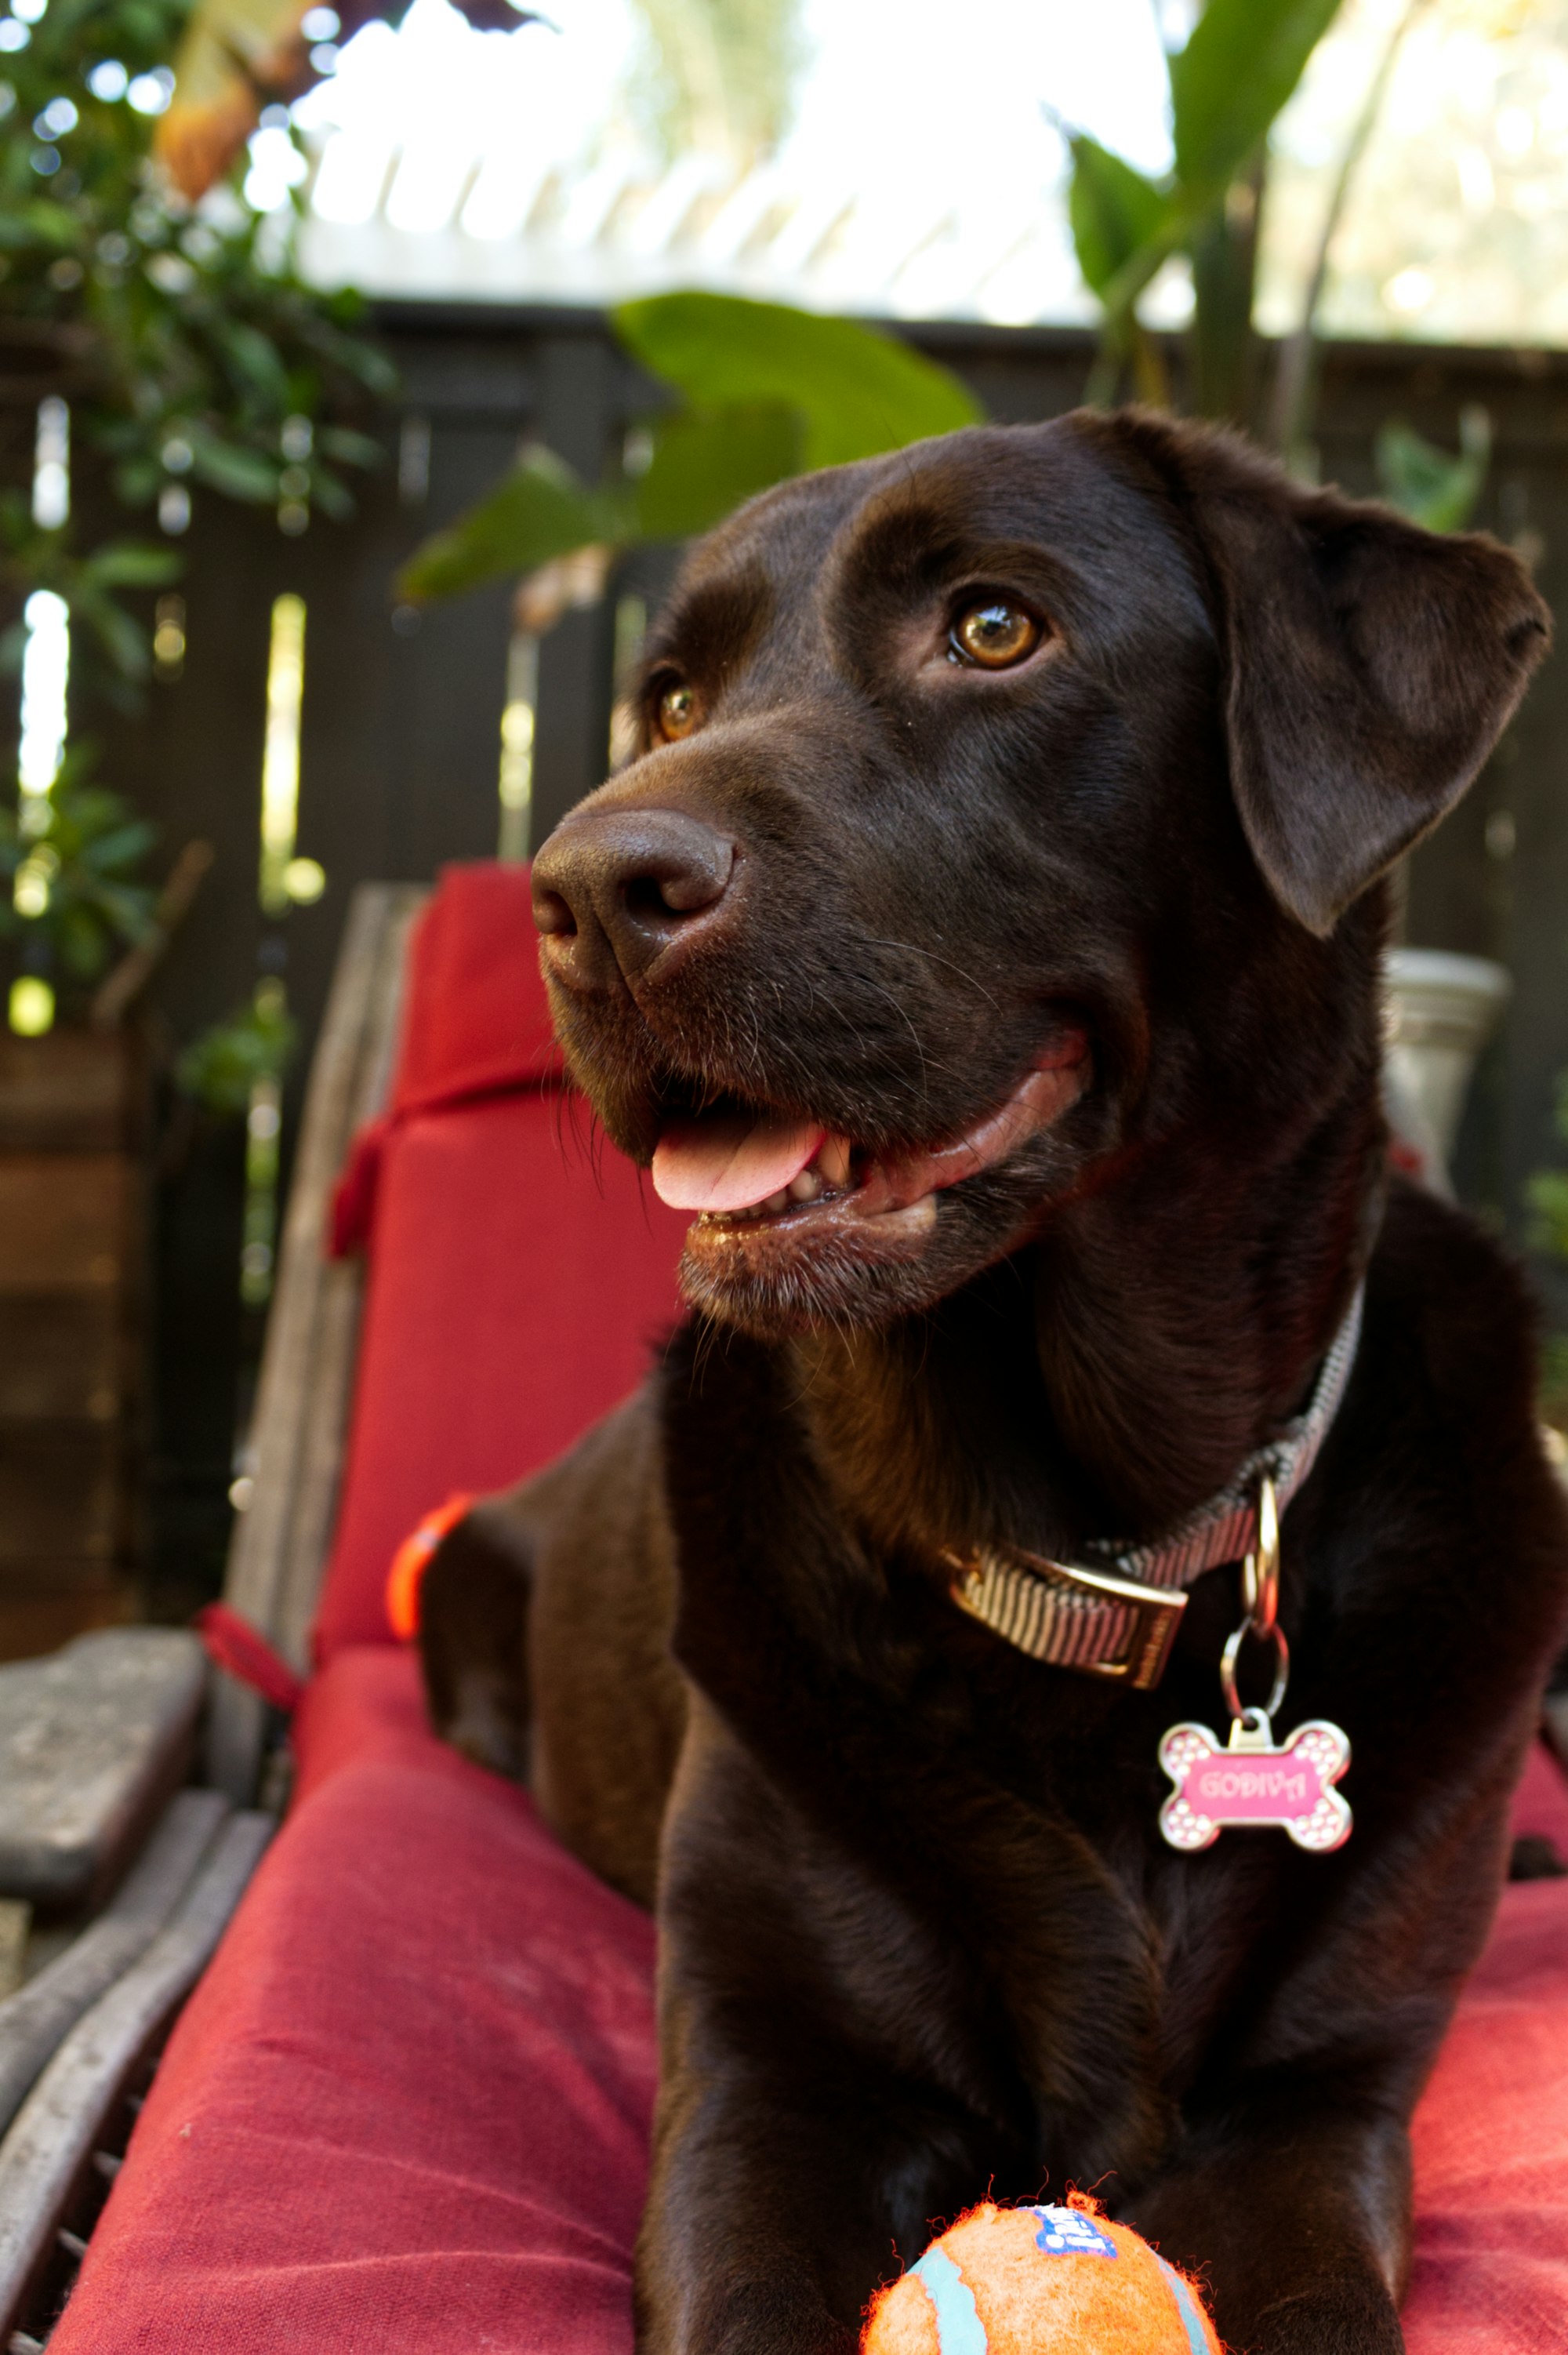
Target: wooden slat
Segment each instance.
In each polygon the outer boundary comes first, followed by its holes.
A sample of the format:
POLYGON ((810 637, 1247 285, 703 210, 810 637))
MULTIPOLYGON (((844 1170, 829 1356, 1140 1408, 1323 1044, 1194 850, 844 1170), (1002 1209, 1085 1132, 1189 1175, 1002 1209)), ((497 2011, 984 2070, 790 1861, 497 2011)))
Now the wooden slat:
MULTIPOLYGON (((417 886, 365 885, 355 894, 312 1071, 279 1261, 279 1274, 263 1358, 252 1438, 251 1506, 237 1523, 225 1592, 227 1600, 303 1669, 308 1629, 330 1539, 353 1378, 362 1284, 358 1263, 328 1262, 323 1254, 333 1188, 355 1131, 385 1100, 396 1039, 403 957, 409 924, 428 894, 417 886)), ((260 1765, 265 1709, 257 1696, 223 1677, 213 1703, 209 1754, 211 1778, 238 1805, 251 1798, 260 1765)))
POLYGON ((75 1287, 101 1288, 114 1284, 122 1276, 136 1187, 136 1167, 126 1156, 106 1153, 7 1153, 0 1156, 0 1291, 23 1294, 75 1287))
POLYGON ((136 1146, 143 1124, 143 1084, 139 1048, 134 1034, 126 1030, 108 1034, 63 1026, 36 1041, 0 1030, 0 1149, 104 1150, 136 1146))
POLYGON ((142 1956, 78 2022, 37 2082, 0 2147, 0 2331, 13 2323, 37 2268, 48 2254, 55 2223, 80 2171, 89 2164, 95 2137, 127 2075, 195 1982, 217 1944, 276 1825, 269 1815, 249 1812, 234 1817, 222 1828, 183 1902, 142 1956))
POLYGON ((55 1292, 0 1293, 0 1420, 78 1419, 101 1423, 113 1419, 125 1389, 122 1302, 112 1287, 94 1287, 55 1292))
MULTIPOLYGON (((290 1658, 302 1667, 308 1657, 308 1638, 333 1534, 356 1360, 363 1294, 363 1266, 357 1262, 328 1264, 319 1297, 316 1337, 301 1417, 302 1433, 291 1531, 273 1626, 274 1637, 290 1658)), ((382 1109, 389 1092, 398 1034, 409 927, 428 894, 408 892, 392 911, 382 934, 371 991, 372 1018, 366 1028, 352 1092, 348 1136, 382 1109)))
POLYGON ((87 2009, 140 1957, 166 1922, 228 1808, 218 1793, 189 1790, 175 1796, 113 1901, 76 1939, 0 2006, 0 2136, 62 2039, 87 2009))
POLYGON ((115 1425, 69 1422, 0 1423, 0 1565, 52 1557, 106 1562, 116 1557, 120 1539, 120 1470, 122 1441, 115 1425))

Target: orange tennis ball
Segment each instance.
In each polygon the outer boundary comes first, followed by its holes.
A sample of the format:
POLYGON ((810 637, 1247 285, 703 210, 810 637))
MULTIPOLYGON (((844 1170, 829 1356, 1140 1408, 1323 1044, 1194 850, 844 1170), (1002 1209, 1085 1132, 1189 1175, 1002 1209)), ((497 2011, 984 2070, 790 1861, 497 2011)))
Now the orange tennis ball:
POLYGON ((916 2265, 874 2299, 862 2338, 863 2355, 1224 2355, 1196 2289, 1132 2230, 1085 2208, 1036 2206, 1002 2209, 988 2201, 970 2211, 932 2243, 916 2265))

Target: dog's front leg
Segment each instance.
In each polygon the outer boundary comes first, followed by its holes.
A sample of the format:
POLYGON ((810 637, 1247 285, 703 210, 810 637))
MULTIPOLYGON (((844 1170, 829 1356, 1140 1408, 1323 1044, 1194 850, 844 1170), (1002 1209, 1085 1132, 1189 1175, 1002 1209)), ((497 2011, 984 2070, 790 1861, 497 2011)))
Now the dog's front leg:
POLYGON ((1408 2135, 1396 2105, 1381 2101, 1376 2087, 1346 2083, 1336 2074, 1310 2086, 1298 2082, 1242 2093, 1221 2124, 1195 2135, 1184 2160, 1133 2202, 1128 2218, 1169 2256, 1203 2277, 1211 2291, 1216 2324, 1226 2344, 1255 2355, 1400 2355, 1404 2344, 1396 2309, 1407 2266, 1411 2191, 1408 2135))
POLYGON ((661 2080, 651 2190, 638 2247, 636 2296, 641 2355, 852 2355, 870 2295, 925 2248, 931 2217, 955 2212, 984 2191, 989 2176, 1020 2165, 1012 2120, 982 2115, 979 2073, 966 2066, 963 2032, 943 2008, 942 1961, 903 1910, 794 1806, 695 1697, 666 1826, 660 1898, 661 2080))

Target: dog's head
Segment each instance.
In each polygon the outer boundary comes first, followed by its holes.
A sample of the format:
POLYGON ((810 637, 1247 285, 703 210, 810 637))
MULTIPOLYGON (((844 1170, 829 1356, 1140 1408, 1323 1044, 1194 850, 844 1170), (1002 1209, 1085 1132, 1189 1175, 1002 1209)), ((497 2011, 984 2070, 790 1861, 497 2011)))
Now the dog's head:
POLYGON ((562 822, 535 862, 535 904, 556 1018, 572 1068, 610 1135, 694 1220, 683 1271, 690 1298, 757 1331, 884 1317, 944 1295, 1208 1105, 1308 1123, 1356 1025, 1370 1037, 1378 922, 1351 903, 1461 795, 1512 709, 1546 642, 1546 613, 1513 557, 1484 538, 1433 537, 1377 508, 1298 488, 1234 441, 1139 414, 1075 415, 1042 427, 978 429, 790 484, 755 501, 694 551, 647 650, 638 757, 562 822))

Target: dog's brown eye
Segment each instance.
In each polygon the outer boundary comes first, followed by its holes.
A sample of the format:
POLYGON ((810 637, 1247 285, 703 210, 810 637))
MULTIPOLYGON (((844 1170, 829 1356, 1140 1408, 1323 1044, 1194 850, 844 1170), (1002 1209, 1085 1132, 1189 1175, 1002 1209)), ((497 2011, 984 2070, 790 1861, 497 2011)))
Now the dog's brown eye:
POLYGON ((699 701, 695 692, 690 686, 683 683, 668 686, 660 696, 656 709, 657 733, 666 741, 678 741, 689 735, 696 726, 701 716, 699 701))
POLYGON ((990 668, 1001 668, 1016 663, 1032 651, 1041 636, 1039 625, 1027 612, 1005 600, 990 600, 968 609, 957 619, 950 633, 950 645, 956 657, 990 668))

